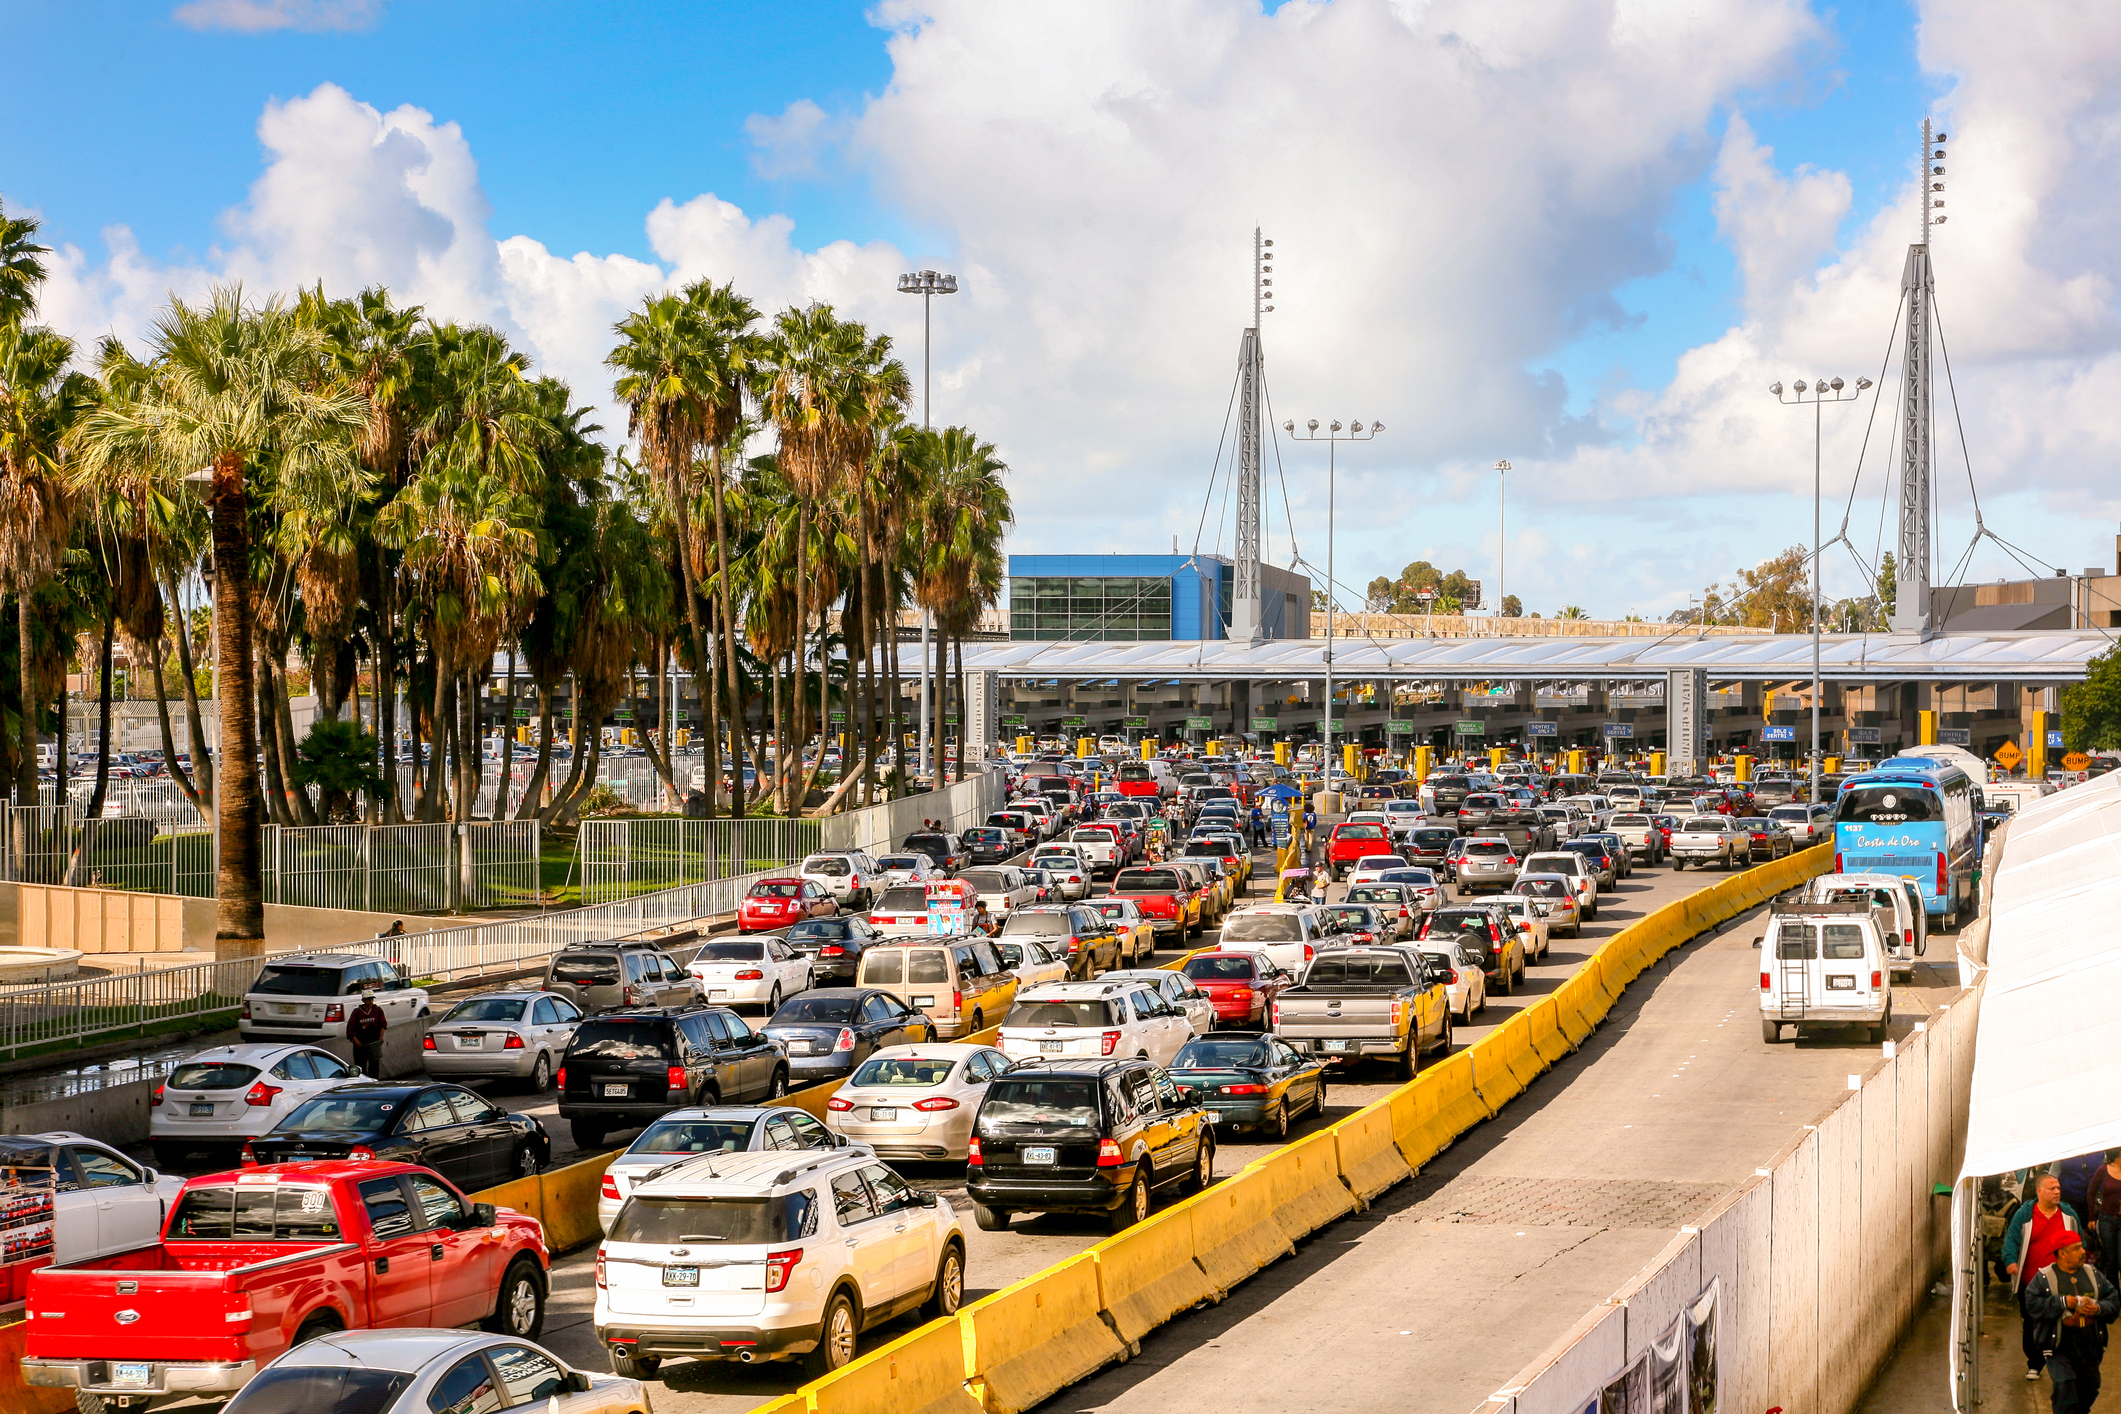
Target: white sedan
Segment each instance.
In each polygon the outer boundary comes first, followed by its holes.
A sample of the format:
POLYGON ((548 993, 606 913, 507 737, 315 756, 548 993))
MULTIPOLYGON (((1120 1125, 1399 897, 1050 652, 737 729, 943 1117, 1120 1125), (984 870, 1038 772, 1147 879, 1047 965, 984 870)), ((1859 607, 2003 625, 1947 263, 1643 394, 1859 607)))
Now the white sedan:
POLYGON ((1047 845, 1038 848, 1029 861, 1029 867, 1046 870, 1058 888, 1060 899, 1069 902, 1080 900, 1089 893, 1092 869, 1086 856, 1078 847, 1070 845, 1047 845))
POLYGON ((946 877, 943 872, 927 854, 915 852, 878 855, 876 862, 881 882, 879 888, 909 884, 924 885, 928 882, 946 877))
POLYGON ((992 1047, 963 1043, 933 1043, 884 1048, 872 1054, 826 1103, 825 1124, 851 1141, 868 1145, 882 1158, 905 1160, 966 1160, 972 1127, 990 1081, 1010 1069, 1012 1059, 992 1047))
POLYGON ((12 1172, 18 1181, 34 1189, 48 1175, 56 1190, 52 1196, 52 1262, 76 1262, 146 1246, 158 1241, 168 1206, 183 1188, 184 1180, 148 1169, 106 1145, 74 1131, 0 1136, 0 1167, 12 1172))
POLYGON ((1026 934, 1006 939, 995 939, 994 946, 1004 965, 1019 977, 1019 987, 1026 987, 1067 980, 1069 975, 1068 961, 1064 956, 1057 956, 1039 941, 1026 934))
POLYGON ((1406 868, 1408 863, 1403 857, 1395 854, 1362 855, 1346 878, 1349 885, 1383 882, 1387 875, 1406 868))
POLYGON ((778 1010, 783 998, 809 989, 813 984, 813 958, 790 947, 782 937, 769 935, 761 937, 710 941, 704 944, 686 969, 698 981, 709 1004, 761 1006, 767 1016, 778 1010))
POLYGON ((209 1047, 178 1064, 150 1097, 150 1139, 158 1162, 172 1168, 195 1150, 240 1147, 244 1141, 263 1134, 310 1099, 341 1084, 365 1078, 331 1052, 312 1046, 268 1041, 209 1047))
POLYGON ((1425 941, 1420 948, 1447 976, 1447 1005, 1457 1022, 1469 1024, 1475 1015, 1484 1012, 1487 1000, 1484 961, 1478 949, 1469 944, 1457 944, 1441 941, 1425 941))

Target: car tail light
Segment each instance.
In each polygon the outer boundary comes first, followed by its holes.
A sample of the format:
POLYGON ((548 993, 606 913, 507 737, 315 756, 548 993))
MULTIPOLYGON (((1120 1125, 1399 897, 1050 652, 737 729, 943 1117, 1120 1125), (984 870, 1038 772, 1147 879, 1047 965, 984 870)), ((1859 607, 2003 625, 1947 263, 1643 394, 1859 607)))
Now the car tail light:
POLYGON ((1949 887, 1948 872, 1948 856, 1945 852, 1940 850, 1937 856, 1936 890, 1939 895, 1943 895, 1947 893, 1949 887))
POLYGON ((266 1085, 262 1080, 252 1086, 245 1096, 247 1105, 260 1107, 270 1105, 275 1097, 285 1088, 266 1085))
POLYGON ((1114 1055, 1122 1033, 1118 1030, 1106 1030, 1101 1033, 1101 1054, 1107 1056, 1114 1055))
POLYGON ((1839 873, 1846 872, 1843 865, 1843 856, 1841 852, 1837 850, 1834 856, 1834 872, 1839 873))
POLYGON ((1096 1163, 1098 1167, 1119 1166, 1123 1161, 1123 1155, 1115 1139, 1107 1137, 1100 1139, 1096 1163))
POLYGON ((600 1187, 600 1197, 616 1201, 622 1197, 617 1181, 614 1175, 608 1172, 602 1176, 600 1187))
POLYGON ((1450 985, 1459 985, 1462 979, 1459 972, 1454 968, 1449 971, 1448 976, 1450 985))
POLYGON ((356 1146, 349 1150, 346 1158, 350 1161, 373 1161, 376 1157, 373 1150, 365 1146, 356 1146))
POLYGON ((1882 986, 1882 972, 1874 970, 1871 975, 1870 987, 1874 990, 1880 989, 1882 986))
POLYGON ((1267 1087, 1256 1084, 1239 1084, 1222 1087, 1222 1093, 1229 1095, 1245 1095, 1262 1094, 1266 1092, 1267 1087))
POLYGON ((251 1006, 247 999, 242 1004, 239 1014, 241 1020, 248 1020, 252 1019, 251 1006))
POLYGON ((158 1084, 150 1098, 150 1107, 158 1107, 162 1105, 164 1098, 164 1086, 158 1084))
POLYGON ((976 1135, 969 1138, 968 1143, 968 1155, 967 1160, 968 1166, 981 1166, 983 1162, 981 1139, 976 1135))
POLYGON ((762 980, 764 975, 761 969, 743 969, 734 974, 734 980, 741 981, 751 981, 762 980))
POLYGON ((1405 1012, 1405 1004, 1403 1000, 1394 998, 1390 1004, 1390 1017, 1391 1025, 1396 1029, 1403 1023, 1405 1012))
POLYGON ((952 1009, 954 1015, 962 1012, 962 993, 958 990, 953 990, 952 997, 952 1009))
POLYGON ((819 957, 836 957, 845 955, 845 949, 838 945, 824 945, 819 950, 819 957))
POLYGON ((526 1048, 524 1040, 518 1033, 508 1033, 503 1044, 503 1050, 522 1049, 526 1048))
POLYGON ((422 1050, 432 1051, 437 1049, 436 1041, 434 1037, 431 1033, 422 1036, 422 1050))
POLYGON ((1308 943, 1304 945, 1304 958, 1307 963, 1315 958, 1315 950, 1308 943))
POLYGON ((849 1112, 853 1110, 854 1106, 852 1102, 835 1095, 827 1099, 827 1109, 836 1112, 849 1112))
POLYGON ((672 1065, 667 1068, 666 1081, 667 1088, 671 1090, 683 1090, 687 1088, 687 1072, 683 1066, 672 1065))
POLYGON ((1270 1029, 1278 1028, 1279 1022, 1279 1004, 1277 1000, 1269 1006, 1269 1025, 1270 1029))
POLYGON ((1230 995, 1233 999, 1241 1001, 1250 1001, 1254 995, 1252 987, 1241 985, 1230 989, 1230 995))
POLYGON ((324 1018, 325 1022, 342 1022, 345 1018, 344 1004, 332 1004, 327 1006, 324 1018))
POLYGON ((840 1031, 834 1045, 834 1052, 852 1052, 855 1046, 855 1039, 853 1031, 849 1028, 843 1027, 840 1031))
POLYGON ((564 1067, 560 1067, 557 1071, 555 1076, 556 1088, 563 1091, 566 1086, 566 1071, 564 1067))
POLYGON ((241 1148, 240 1155, 241 1164, 246 1167, 257 1166, 258 1160, 251 1140, 245 1140, 241 1148))
POLYGON ((1769 973, 1764 972, 1760 974, 1760 987, 1762 991, 1767 991, 1771 989, 1771 978, 1769 973))
POLYGON ((621 1000, 623 1005, 631 1006, 636 1003, 635 990, 631 984, 623 986, 621 1000))
POLYGON ((595 1257, 594 1268, 595 1285, 599 1289, 607 1288, 605 1257, 601 1247, 595 1257))
POLYGON ((951 1110, 961 1107, 958 1100, 947 1097, 930 1097, 915 1102, 912 1107, 923 1112, 935 1112, 951 1110))
POLYGON ((766 1281, 765 1288, 768 1293, 778 1292, 784 1289, 795 1266, 802 1260, 803 1249, 789 1249, 770 1253, 766 1257, 766 1281))

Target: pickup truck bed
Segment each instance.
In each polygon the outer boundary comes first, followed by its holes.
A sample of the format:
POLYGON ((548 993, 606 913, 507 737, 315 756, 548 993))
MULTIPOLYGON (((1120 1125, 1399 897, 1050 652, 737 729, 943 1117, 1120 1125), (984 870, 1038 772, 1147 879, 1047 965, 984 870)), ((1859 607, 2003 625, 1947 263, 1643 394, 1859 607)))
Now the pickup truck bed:
POLYGON ((1410 1078, 1419 1068, 1421 1053, 1435 1048, 1448 1053, 1451 1038, 1448 999, 1443 983, 1433 978, 1417 951, 1391 947, 1330 949, 1317 955, 1307 968, 1302 983, 1279 994, 1272 1006, 1272 1029, 1295 1049, 1339 1063, 1352 1063, 1367 1056, 1393 1059, 1410 1078))

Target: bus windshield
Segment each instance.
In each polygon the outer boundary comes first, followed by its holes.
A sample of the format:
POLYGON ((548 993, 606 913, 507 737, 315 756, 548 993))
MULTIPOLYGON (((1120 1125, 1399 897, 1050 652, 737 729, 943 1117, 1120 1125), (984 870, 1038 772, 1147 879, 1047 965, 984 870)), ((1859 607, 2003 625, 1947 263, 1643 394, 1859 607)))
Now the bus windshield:
POLYGON ((1836 822, 1883 824, 1933 823, 1943 819, 1942 804, 1933 788, 1914 782, 1888 782, 1854 786, 1844 792, 1838 804, 1836 822))

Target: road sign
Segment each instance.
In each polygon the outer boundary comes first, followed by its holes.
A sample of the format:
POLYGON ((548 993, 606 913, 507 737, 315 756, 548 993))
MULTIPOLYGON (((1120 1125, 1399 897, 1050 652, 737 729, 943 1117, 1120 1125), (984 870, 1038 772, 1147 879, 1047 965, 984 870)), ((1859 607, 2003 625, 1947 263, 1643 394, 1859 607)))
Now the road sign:
POLYGON ((1624 738, 1632 739, 1634 732, 1634 724, 1622 722, 1606 722, 1602 726, 1603 735, 1610 739, 1624 738))
POLYGON ((1251 719, 1251 730, 1258 732, 1273 732, 1278 731, 1278 718, 1269 716, 1256 716, 1251 719))
POLYGON ((2006 740, 1994 754, 1994 759, 2007 770, 2015 769, 2025 757, 2025 753, 2012 741, 2006 740))
POLYGON ((829 715, 832 721, 838 723, 843 723, 846 719, 847 713, 843 710, 833 710, 829 715))
POLYGON ((1398 735, 1405 736, 1414 734, 1414 723, 1410 720, 1388 720, 1386 724, 1387 735, 1398 735))
POLYGON ((2061 731, 2049 731, 2046 735, 2046 743, 2049 749, 2059 749, 2065 747, 2064 736, 2061 731))
POLYGON ((2087 754, 2079 752, 2070 752, 2063 757, 2061 763, 2064 769, 2072 771, 2080 771, 2086 769, 2092 760, 2087 754))
POLYGON ((1212 731, 1214 725, 1212 717, 1206 716, 1197 716, 1185 718, 1185 725, 1188 730, 1212 731))
POLYGON ((1550 721, 1535 721, 1527 722, 1524 729, 1524 734, 1529 737, 1558 737, 1558 723, 1550 721))
POLYGON ((1486 722, 1478 720, 1461 720, 1454 722, 1453 731, 1455 736, 1484 736, 1486 731, 1486 722))
POLYGON ((1882 729, 1875 727, 1852 727, 1847 730, 1847 741, 1852 745, 1882 745, 1882 729))
POLYGON ((1971 746, 1971 728, 1944 728, 1937 731, 1938 744, 1967 747, 1971 746))
POLYGON ((1061 726, 1069 728, 1078 728, 1087 724, 1084 716, 1077 715, 1075 716, 1066 716, 1061 719, 1061 726))
POLYGON ((1005 715, 999 718, 1002 725, 1020 727, 1027 724, 1027 717, 1023 715, 1005 715))
POLYGON ((1796 742, 1796 726, 1784 726, 1768 725, 1763 728, 1762 739, 1768 742, 1796 742))
POLYGON ((1123 728, 1130 730, 1145 730, 1149 725, 1147 717, 1138 716, 1123 718, 1123 728))

